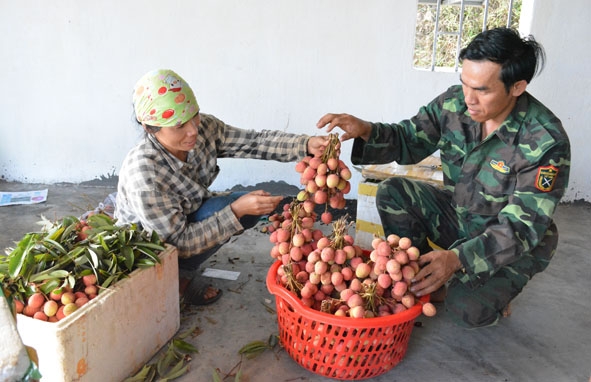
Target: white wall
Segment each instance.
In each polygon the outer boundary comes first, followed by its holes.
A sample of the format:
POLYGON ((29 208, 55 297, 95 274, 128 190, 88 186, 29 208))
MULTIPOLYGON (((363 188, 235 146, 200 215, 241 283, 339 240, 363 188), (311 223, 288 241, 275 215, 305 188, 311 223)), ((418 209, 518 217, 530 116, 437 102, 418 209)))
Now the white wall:
MULTIPOLYGON (((320 134, 314 123, 326 112, 347 112, 373 121, 394 121, 411 116, 424 104, 457 80, 457 75, 416 71, 411 68, 416 1, 303 0, 274 2, 261 0, 125 1, 104 0, 100 2, 0 0, 0 83, 4 87, 0 94, 0 179, 33 183, 81 182, 117 174, 123 157, 141 135, 132 118, 131 91, 136 80, 149 69, 168 67, 177 71, 192 85, 203 112, 211 113, 240 128, 279 129, 295 133, 320 134)), ((556 112, 565 124, 573 144, 573 170, 566 200, 591 200, 591 180, 584 170, 590 154, 583 146, 590 139, 585 117, 589 110, 589 76, 584 73, 589 56, 586 24, 591 17, 587 0, 572 0, 568 5, 536 1, 532 31, 546 47, 549 59, 545 72, 531 84, 531 91, 556 112)), ((282 180, 298 186, 299 178, 292 165, 268 162, 223 160, 222 173, 212 188, 222 191, 236 184, 251 185, 270 180, 282 180)), ((343 158, 348 160, 351 144, 345 144, 343 158)), ((348 197, 356 198, 355 186, 348 197)), ((354 183, 362 179, 356 173, 354 183)))

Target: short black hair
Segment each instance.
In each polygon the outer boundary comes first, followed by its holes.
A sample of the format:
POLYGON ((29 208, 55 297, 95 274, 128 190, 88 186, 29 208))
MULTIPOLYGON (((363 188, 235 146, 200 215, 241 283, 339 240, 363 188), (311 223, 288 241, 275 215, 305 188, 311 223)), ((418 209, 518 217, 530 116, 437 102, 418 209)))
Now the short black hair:
POLYGON ((542 45, 535 41, 534 37, 530 35, 522 38, 517 30, 505 27, 500 27, 481 32, 464 48, 460 52, 459 57, 460 61, 466 60, 475 61, 487 60, 501 65, 501 80, 504 84, 507 91, 509 91, 510 87, 517 82, 523 80, 529 83, 534 76, 542 71, 545 61, 545 53, 542 45))

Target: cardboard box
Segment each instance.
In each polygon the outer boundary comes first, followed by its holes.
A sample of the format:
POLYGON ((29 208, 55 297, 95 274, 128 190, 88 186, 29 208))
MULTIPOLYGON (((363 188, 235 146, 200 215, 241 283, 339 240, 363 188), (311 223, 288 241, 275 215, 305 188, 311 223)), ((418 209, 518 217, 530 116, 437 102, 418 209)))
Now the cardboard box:
POLYGON ((358 186, 358 193, 355 243, 363 248, 371 248, 371 243, 375 235, 382 237, 385 235, 377 210, 376 203, 376 194, 379 182, 394 176, 402 176, 407 178, 429 182, 440 187, 443 185, 443 174, 441 168, 441 162, 439 157, 431 156, 415 165, 399 165, 395 162, 381 165, 370 165, 362 167, 362 175, 364 179, 358 186))
POLYGON ((36 320, 21 314, 17 315, 17 327, 24 344, 34 348, 37 352, 42 381, 121 381, 144 366, 174 335, 178 331, 180 324, 178 269, 177 251, 175 247, 169 246, 160 254, 162 263, 150 268, 138 269, 131 273, 129 278, 121 280, 80 309, 61 321, 53 323, 36 320))

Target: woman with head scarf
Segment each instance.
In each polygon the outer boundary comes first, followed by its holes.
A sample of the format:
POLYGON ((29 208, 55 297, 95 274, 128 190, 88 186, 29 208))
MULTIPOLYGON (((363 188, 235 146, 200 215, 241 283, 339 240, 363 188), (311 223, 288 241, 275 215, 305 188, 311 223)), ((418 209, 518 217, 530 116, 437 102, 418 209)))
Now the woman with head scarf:
MULTIPOLYGON (((133 100, 135 115, 145 132, 145 138, 129 151, 120 169, 115 216, 120 224, 138 223, 145 229, 156 232, 163 240, 178 249, 179 267, 183 270, 195 270, 233 236, 255 225, 260 217, 274 211, 283 198, 261 190, 250 192, 235 192, 218 197, 208 189, 219 173, 218 158, 243 158, 292 162, 297 161, 308 155, 320 156, 328 143, 327 137, 312 137, 267 130, 260 131, 240 129, 229 125, 212 115, 201 113, 191 87, 174 71, 166 69, 147 72, 137 83, 134 89, 133 100)), ((181 292, 186 303, 200 305, 211 303, 219 298, 222 292, 206 285, 196 275, 181 281, 181 292)))

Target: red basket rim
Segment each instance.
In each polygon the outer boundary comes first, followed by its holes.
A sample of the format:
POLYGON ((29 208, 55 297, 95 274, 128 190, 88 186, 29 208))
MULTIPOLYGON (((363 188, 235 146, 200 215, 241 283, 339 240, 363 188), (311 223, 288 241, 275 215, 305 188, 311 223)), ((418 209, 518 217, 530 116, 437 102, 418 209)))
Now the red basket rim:
POLYGON ((267 287, 270 293, 274 295, 278 295, 285 300, 299 313, 303 313, 307 317, 318 321, 341 326, 349 326, 353 325, 359 328, 373 328, 377 326, 389 326, 403 323, 417 318, 422 312, 422 303, 429 302, 430 295, 425 295, 420 298, 421 303, 418 303, 405 311, 381 317, 367 318, 362 319, 347 317, 341 317, 319 311, 305 306, 297 296, 281 285, 277 277, 277 271, 282 262, 278 260, 274 262, 267 273, 266 282, 267 287))

